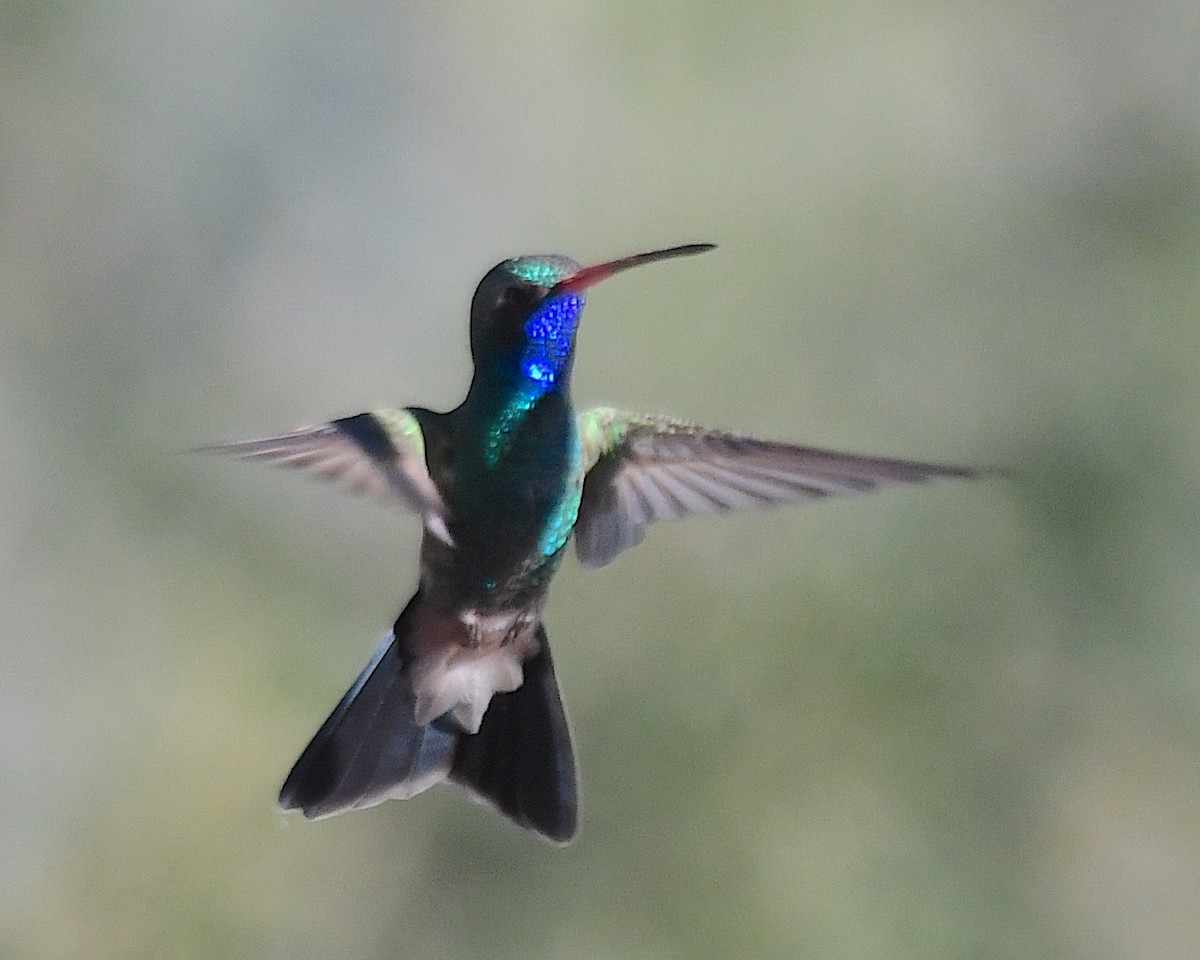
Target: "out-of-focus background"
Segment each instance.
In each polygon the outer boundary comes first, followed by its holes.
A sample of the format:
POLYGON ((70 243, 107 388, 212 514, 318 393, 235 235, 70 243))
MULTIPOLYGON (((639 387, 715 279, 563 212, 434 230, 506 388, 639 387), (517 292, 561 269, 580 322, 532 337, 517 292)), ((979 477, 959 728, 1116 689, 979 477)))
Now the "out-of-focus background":
POLYGON ((1191 0, 848 3, 170 3, 7 0, 0 11, 0 955, 17 958, 876 958, 1184 958, 1200 939, 1200 8, 1191 0), (271 432, 384 404, 455 405, 469 379, 466 309, 479 276, 510 254, 562 251, 587 261, 670 243, 712 240, 718 252, 625 275, 591 295, 576 370, 576 399, 659 411, 784 439, 912 457, 1008 465, 1010 479, 901 491, 787 511, 656 527, 641 547, 598 575, 564 565, 548 620, 583 771, 584 825, 575 845, 555 850, 446 789, 318 824, 280 818, 273 801, 283 775, 415 586, 417 522, 288 474, 180 453, 196 443, 271 432))

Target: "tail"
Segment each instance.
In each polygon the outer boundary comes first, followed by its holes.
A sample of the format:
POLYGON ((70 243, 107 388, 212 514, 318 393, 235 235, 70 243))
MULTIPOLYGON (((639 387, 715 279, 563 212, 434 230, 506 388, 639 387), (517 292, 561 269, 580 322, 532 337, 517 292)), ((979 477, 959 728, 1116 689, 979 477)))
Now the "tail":
POLYGON ((379 649, 300 756, 283 785, 278 802, 284 810, 301 809, 307 818, 319 818, 416 794, 447 778, 517 823, 555 842, 567 843, 577 830, 577 788, 573 751, 544 628, 538 628, 539 652, 523 664, 524 680, 518 690, 493 696, 477 734, 464 734, 448 713, 425 725, 415 723, 415 698, 411 681, 410 630, 420 593, 412 598, 379 649))

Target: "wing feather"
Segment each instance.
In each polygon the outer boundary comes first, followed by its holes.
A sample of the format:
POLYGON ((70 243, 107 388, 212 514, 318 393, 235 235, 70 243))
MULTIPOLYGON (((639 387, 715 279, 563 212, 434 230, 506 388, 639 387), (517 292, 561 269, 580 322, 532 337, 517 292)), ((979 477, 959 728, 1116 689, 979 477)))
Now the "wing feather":
POLYGON ((832 495, 865 492, 895 484, 977 476, 981 472, 971 468, 844 453, 782 443, 708 429, 669 418, 628 414, 599 408, 581 415, 578 423, 587 469, 575 535, 577 551, 584 565, 602 566, 643 539, 647 526, 654 521, 806 501, 832 495))
POLYGON ((217 444, 199 448, 198 452, 212 452, 306 471, 322 479, 339 483, 344 489, 402 505, 422 516, 428 530, 449 544, 446 507, 428 471, 423 432, 415 414, 408 410, 379 410, 300 429, 270 437, 217 444))

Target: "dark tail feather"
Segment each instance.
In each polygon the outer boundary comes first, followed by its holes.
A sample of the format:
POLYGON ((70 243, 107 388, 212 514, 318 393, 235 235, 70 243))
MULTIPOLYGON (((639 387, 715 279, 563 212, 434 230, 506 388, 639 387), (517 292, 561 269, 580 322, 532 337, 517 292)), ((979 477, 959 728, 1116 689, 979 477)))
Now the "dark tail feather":
POLYGON ((493 697, 477 734, 462 737, 448 777, 517 823, 561 844, 571 840, 577 831, 578 809, 576 773, 569 730, 562 706, 545 631, 538 627, 539 652, 524 664, 524 682, 517 690, 493 697))
POLYGON ((329 816, 346 810, 372 806, 386 799, 410 797, 447 777, 459 734, 447 718, 422 726, 414 723, 414 697, 401 645, 406 634, 405 626, 420 594, 412 598, 372 659, 313 738, 292 769, 281 790, 279 801, 283 810, 300 809, 308 819, 329 816))
POLYGON ((524 683, 514 692, 493 696, 477 735, 463 734, 448 714, 424 726, 414 723, 415 703, 405 649, 418 594, 412 598, 372 659, 300 756, 282 787, 279 800, 283 810, 300 809, 307 818, 318 818, 414 795, 448 777, 519 824, 560 843, 572 839, 577 828, 577 789, 572 747, 544 630, 539 628, 540 651, 524 664, 524 683))

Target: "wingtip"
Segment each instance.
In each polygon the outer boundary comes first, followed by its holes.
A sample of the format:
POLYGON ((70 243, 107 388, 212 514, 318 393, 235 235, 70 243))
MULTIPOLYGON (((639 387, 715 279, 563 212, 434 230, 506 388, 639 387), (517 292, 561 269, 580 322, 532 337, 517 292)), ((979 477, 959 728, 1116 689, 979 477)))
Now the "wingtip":
POLYGON ((982 465, 940 464, 937 468, 937 472, 930 474, 927 479, 934 481, 943 480, 957 480, 968 481, 1009 478, 1013 476, 1013 471, 1006 467, 1000 467, 988 464, 982 465))
POLYGON ((429 532, 448 547, 454 548, 456 543, 448 529, 445 516, 441 513, 431 511, 425 514, 424 523, 429 532))
POLYGON ((203 444, 183 450, 184 454, 219 455, 238 457, 244 457, 260 451, 255 449, 263 444, 263 439, 228 441, 203 444))
POLYGON ((223 452, 228 444, 220 443, 209 443, 186 448, 179 452, 183 455, 193 455, 198 454, 205 455, 219 453, 223 452))

